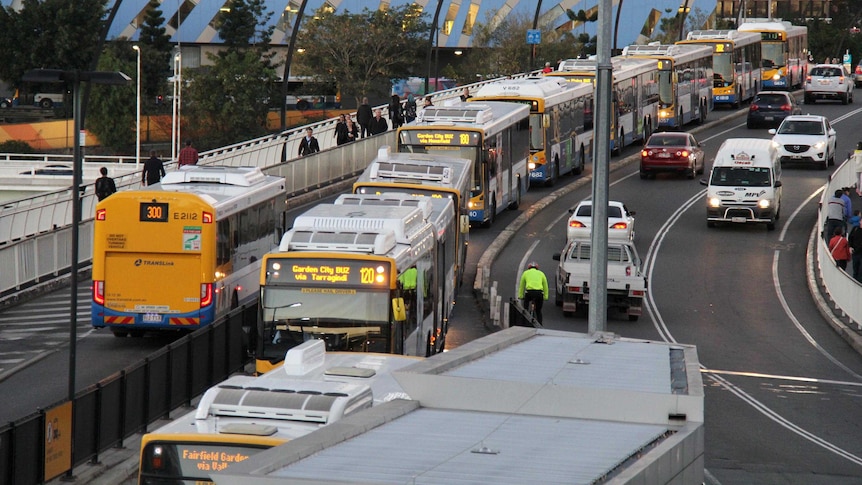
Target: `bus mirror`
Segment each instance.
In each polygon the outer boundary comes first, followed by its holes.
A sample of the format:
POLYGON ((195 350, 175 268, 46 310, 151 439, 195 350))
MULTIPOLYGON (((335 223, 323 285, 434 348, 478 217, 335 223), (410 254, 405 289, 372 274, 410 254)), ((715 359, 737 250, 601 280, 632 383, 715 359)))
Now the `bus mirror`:
POLYGON ((459 216, 460 226, 460 232, 463 233, 468 233, 469 231, 470 224, 469 219, 469 214, 464 214, 459 216))
POLYGON ((404 302, 403 298, 399 297, 397 298, 393 298, 392 302, 393 314, 394 320, 400 322, 406 321, 406 311, 404 302))

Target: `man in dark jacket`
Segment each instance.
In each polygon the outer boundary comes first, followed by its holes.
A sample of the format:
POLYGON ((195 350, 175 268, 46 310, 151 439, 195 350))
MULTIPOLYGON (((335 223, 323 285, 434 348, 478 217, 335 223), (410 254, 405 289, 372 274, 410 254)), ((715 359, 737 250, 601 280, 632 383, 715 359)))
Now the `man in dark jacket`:
POLYGON ((363 96, 362 103, 357 110, 357 121, 360 126, 360 133, 363 138, 371 135, 370 127, 369 124, 372 118, 372 109, 368 103, 368 98, 363 96))
POLYGON ((851 263, 853 274, 853 276, 857 281, 862 282, 862 227, 860 227, 860 211, 856 210, 851 220, 852 227, 848 236, 848 241, 851 252, 851 263))
POLYGON ((382 111, 379 109, 374 109, 374 116, 369 123, 369 130, 371 135, 375 135, 379 134, 384 133, 390 128, 386 119, 382 117, 382 111))
POLYGON ((313 136, 313 132, 312 128, 306 128, 306 136, 302 140, 299 146, 299 156, 304 156, 312 154, 320 151, 318 140, 313 136))

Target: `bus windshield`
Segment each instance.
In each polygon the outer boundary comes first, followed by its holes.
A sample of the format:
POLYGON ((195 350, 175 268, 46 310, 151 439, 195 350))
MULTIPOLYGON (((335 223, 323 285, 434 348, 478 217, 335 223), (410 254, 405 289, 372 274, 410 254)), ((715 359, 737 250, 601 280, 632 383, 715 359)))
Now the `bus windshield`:
POLYGON ((734 82, 735 70, 732 60, 732 53, 713 53, 714 86, 718 88, 732 86, 734 82))
POLYGON ((542 119, 543 121, 543 114, 539 113, 532 113, 529 118, 530 122, 530 151, 531 153, 545 149, 544 148, 544 133, 542 119))
POLYGON ((784 44, 780 42, 762 42, 762 67, 769 69, 778 69, 786 66, 784 51, 784 44))
POLYGON ((673 89, 673 72, 669 70, 658 71, 659 99, 659 103, 660 107, 672 107, 675 103, 675 99, 673 89))

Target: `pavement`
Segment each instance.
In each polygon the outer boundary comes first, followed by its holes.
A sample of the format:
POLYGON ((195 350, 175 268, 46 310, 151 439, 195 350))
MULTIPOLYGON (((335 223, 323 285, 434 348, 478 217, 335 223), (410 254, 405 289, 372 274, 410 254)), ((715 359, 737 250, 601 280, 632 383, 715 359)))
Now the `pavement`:
MULTIPOLYGON (((489 302, 485 300, 490 283, 484 280, 498 256, 512 238, 531 217, 559 198, 591 182, 591 176, 582 178, 561 188, 546 196, 519 215, 488 247, 479 259, 474 272, 468 270, 464 279, 474 278, 473 286, 462 285, 458 292, 456 307, 453 314, 447 346, 451 348, 500 330, 489 318, 489 302)), ((52 485, 73 484, 111 485, 137 484, 137 472, 140 449, 141 435, 135 435, 125 440, 125 446, 110 450, 100 455, 97 462, 84 464, 75 468, 71 478, 63 477, 47 482, 52 485)), ((806 259, 806 275, 810 292, 824 320, 858 352, 862 355, 862 328, 854 328, 838 308, 834 306, 817 275, 816 247, 818 228, 812 228, 806 259)), ((610 172, 625 168, 639 160, 639 153, 611 163, 610 172)), ((690 130, 695 133, 706 127, 727 122, 742 115, 746 111, 739 111, 690 130)), ((192 408, 181 408, 171 413, 174 418, 194 410, 192 408)), ((153 423, 148 429, 155 430, 167 421, 153 423)))

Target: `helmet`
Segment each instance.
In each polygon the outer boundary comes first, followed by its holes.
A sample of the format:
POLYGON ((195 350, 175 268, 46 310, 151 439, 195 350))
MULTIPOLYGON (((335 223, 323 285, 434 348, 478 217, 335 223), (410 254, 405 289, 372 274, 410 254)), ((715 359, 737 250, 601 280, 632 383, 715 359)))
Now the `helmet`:
POLYGON ((532 268, 538 269, 539 267, 538 263, 534 261, 533 261, 528 264, 528 269, 534 269, 532 268))

